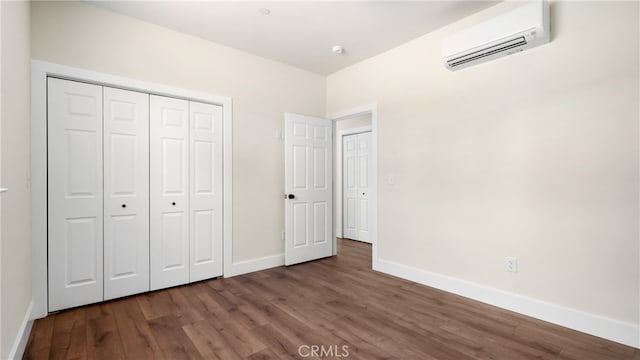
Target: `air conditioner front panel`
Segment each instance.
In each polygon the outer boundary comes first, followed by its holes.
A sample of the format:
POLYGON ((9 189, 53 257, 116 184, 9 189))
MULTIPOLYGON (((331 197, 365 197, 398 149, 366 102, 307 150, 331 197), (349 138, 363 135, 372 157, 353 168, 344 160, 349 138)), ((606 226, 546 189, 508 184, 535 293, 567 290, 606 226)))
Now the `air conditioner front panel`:
POLYGON ((524 36, 521 36, 507 41, 501 42, 495 45, 452 58, 446 61, 449 67, 453 67, 460 66, 469 62, 473 61, 501 53, 501 52, 508 51, 512 49, 516 49, 523 46, 527 45, 527 42, 524 36))
POLYGON ((522 51, 539 45, 549 41, 548 4, 542 0, 523 5, 516 9, 469 28, 443 40, 442 46, 444 65, 451 70, 458 70, 470 66, 522 51))

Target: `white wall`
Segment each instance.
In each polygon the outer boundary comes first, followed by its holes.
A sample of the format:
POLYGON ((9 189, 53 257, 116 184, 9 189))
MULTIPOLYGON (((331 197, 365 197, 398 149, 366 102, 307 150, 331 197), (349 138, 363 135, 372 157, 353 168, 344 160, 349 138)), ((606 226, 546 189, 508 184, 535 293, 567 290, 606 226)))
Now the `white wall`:
POLYGON ((343 169, 342 160, 343 156, 342 151, 342 138, 341 134, 346 130, 367 127, 371 128, 371 114, 363 114, 337 121, 335 128, 336 132, 335 157, 335 170, 336 184, 334 189, 334 193, 336 205, 335 223, 336 235, 338 237, 342 237, 343 231, 343 181, 342 177, 343 169))
POLYGON ((33 2, 32 7, 32 58, 41 60, 224 96, 233 97, 234 169, 233 196, 234 200, 233 257, 235 262, 283 253, 284 246, 281 236, 284 225, 284 203, 282 199, 284 178, 283 141, 274 136, 275 130, 282 128, 284 111, 288 111, 319 116, 325 113, 325 77, 206 41, 79 2, 33 2))
POLYGON ((0 140, 0 185, 11 190, 1 195, 2 199, 0 261, 1 286, 0 317, 1 323, 0 358, 7 359, 17 339, 31 301, 31 240, 29 171, 30 167, 30 40, 30 21, 29 2, 11 2, 1 1, 0 5, 1 11, 1 62, 0 71, 1 77, 0 126, 2 130, 0 140))
POLYGON ((635 325, 640 324, 639 195, 639 2, 553 2, 551 9, 553 42, 525 52, 457 72, 449 72, 441 65, 440 46, 443 37, 513 5, 501 4, 327 77, 327 113, 334 113, 374 101, 379 105, 379 255, 385 260, 635 325), (520 270, 517 274, 507 273, 503 262, 506 255, 518 256, 520 270), (389 186, 384 180, 391 174, 396 174, 396 186, 389 186))

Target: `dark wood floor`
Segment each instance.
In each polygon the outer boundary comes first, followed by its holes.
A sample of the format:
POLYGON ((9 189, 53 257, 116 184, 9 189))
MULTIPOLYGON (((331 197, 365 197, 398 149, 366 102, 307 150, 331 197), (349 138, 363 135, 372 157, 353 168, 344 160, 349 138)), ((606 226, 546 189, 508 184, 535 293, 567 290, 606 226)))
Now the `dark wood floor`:
POLYGON ((181 359, 194 358, 217 359, 302 359, 311 353, 312 345, 322 346, 318 355, 334 354, 333 358, 368 359, 640 359, 640 351, 444 292, 372 271, 370 245, 340 239, 338 256, 287 268, 281 267, 227 279, 212 280, 65 311, 36 321, 24 356, 28 359, 121 359, 181 359))

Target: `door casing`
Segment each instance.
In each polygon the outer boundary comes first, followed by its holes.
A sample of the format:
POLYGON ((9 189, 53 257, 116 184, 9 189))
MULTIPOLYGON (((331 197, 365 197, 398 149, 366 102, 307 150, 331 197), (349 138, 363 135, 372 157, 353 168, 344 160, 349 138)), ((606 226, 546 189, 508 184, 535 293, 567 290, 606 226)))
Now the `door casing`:
MULTIPOLYGON (((378 257, 378 191, 379 185, 378 162, 378 110, 376 102, 340 111, 327 116, 327 118, 333 120, 334 124, 334 137, 333 141, 334 153, 334 164, 336 163, 335 156, 342 156, 342 154, 337 154, 336 146, 337 141, 342 141, 342 139, 337 137, 335 126, 336 121, 342 120, 366 114, 370 114, 371 118, 371 160, 372 174, 370 194, 370 205, 372 208, 370 221, 371 225, 372 263, 373 268, 376 268, 378 257)), ((334 224, 336 224, 336 195, 335 186, 341 186, 336 179, 336 171, 334 171, 334 177, 333 181, 334 187, 334 224)), ((337 242, 334 225, 333 233, 333 255, 337 255, 337 242)))

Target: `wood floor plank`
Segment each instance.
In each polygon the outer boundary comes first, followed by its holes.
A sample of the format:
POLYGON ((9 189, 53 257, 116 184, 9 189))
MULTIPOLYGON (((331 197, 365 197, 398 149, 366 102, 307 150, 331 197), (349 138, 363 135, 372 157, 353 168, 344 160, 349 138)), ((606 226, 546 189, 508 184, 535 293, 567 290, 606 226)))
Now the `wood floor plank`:
POLYGON ((76 308, 59 314, 55 319, 53 334, 51 342, 50 357, 52 359, 62 359, 69 358, 67 355, 71 346, 72 332, 76 326, 76 322, 86 322, 86 312, 85 308, 76 308))
POLYGON ((186 294, 185 287, 179 287, 175 288, 166 289, 169 296, 171 314, 175 316, 179 320, 181 324, 186 325, 201 321, 205 318, 205 314, 201 313, 191 306, 186 294))
POLYGON ((65 357, 71 359, 86 359, 89 355, 88 350, 88 345, 86 340, 87 334, 87 323, 82 315, 86 316, 86 313, 79 312, 70 334, 70 338, 69 347, 67 353, 65 357))
POLYGON ((394 357, 384 350, 366 341, 357 335, 345 329, 341 326, 335 326, 334 321, 323 324, 322 326, 339 338, 343 340, 344 344, 348 346, 347 351, 351 354, 355 353, 360 357, 364 359, 379 360, 393 359, 394 357))
POLYGON ((56 317, 54 316, 49 316, 38 320, 38 326, 34 326, 25 349, 24 358, 26 359, 33 360, 48 359, 51 347, 51 343, 54 331, 54 324, 56 317))
POLYGON ((183 327, 185 332, 204 359, 241 360, 241 356, 237 354, 227 342, 219 331, 211 325, 209 321, 202 321, 189 325, 183 327))
POLYGON ((287 336, 283 334, 277 329, 270 324, 268 324, 253 329, 250 331, 265 344, 267 345, 269 349, 281 359, 286 360, 296 360, 300 357, 297 356, 298 347, 303 344, 299 339, 287 337, 287 336))
POLYGON ((87 348, 88 358, 95 359, 124 359, 126 358, 119 331, 115 319, 111 314, 90 319, 87 321, 86 330, 87 348))
POLYGON ((172 314, 172 303, 169 294, 169 290, 165 290, 161 291, 157 291, 139 295, 136 298, 144 315, 147 320, 152 320, 156 318, 172 314))
POLYGON ((225 278, 224 280, 213 282, 204 282, 206 294, 216 301, 231 317, 234 320, 240 323, 248 330, 258 326, 266 324, 266 319, 259 308, 246 301, 241 297, 228 290, 227 280, 225 278), (217 289, 210 285, 214 283, 218 285, 217 289))
POLYGON ((116 301, 112 304, 114 316, 118 330, 120 333, 124 351, 126 357, 132 359, 162 359, 163 355, 140 308, 138 303, 135 298, 129 298, 116 301))
POLYGON ((267 348, 267 349, 261 351, 250 356, 245 359, 249 360, 277 360, 282 359, 274 353, 274 352, 267 348))
POLYGON ((36 321, 25 351, 24 359, 206 359, 239 360, 320 358, 316 356, 304 357, 298 352, 306 346, 324 347, 324 358, 338 358, 334 352, 347 345, 350 360, 397 359, 441 360, 490 359, 553 359, 572 360, 595 359, 640 359, 640 350, 618 344, 439 290, 371 270, 371 245, 354 241, 338 240, 338 256, 288 267, 279 267, 226 279, 210 280, 60 312, 36 321))
POLYGON ((180 322, 174 315, 165 315, 148 321, 151 331, 155 338, 165 358, 170 359, 200 359, 204 358, 200 354, 184 331, 180 322))
POLYGON ((221 334, 225 341, 235 352, 244 357, 263 350, 267 346, 256 337, 240 322, 236 316, 237 314, 228 312, 217 300, 221 298, 213 298, 211 292, 203 292, 197 296, 208 312, 207 320, 212 327, 221 334))

